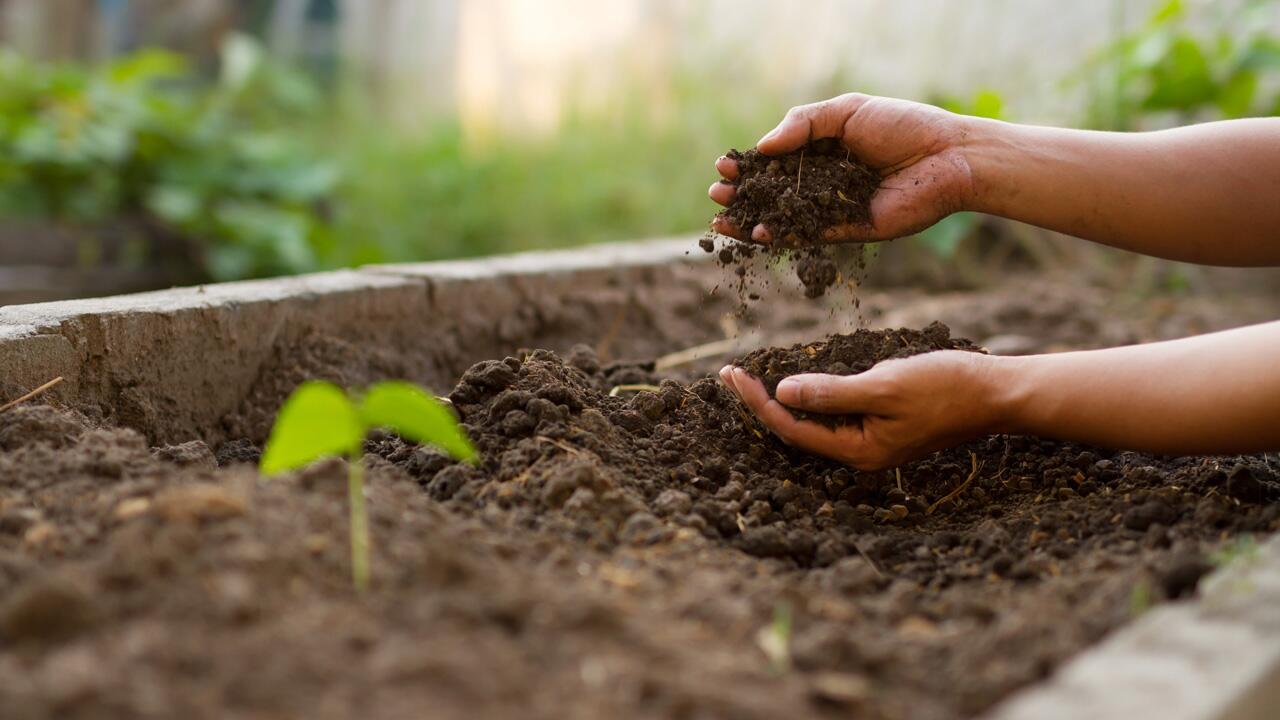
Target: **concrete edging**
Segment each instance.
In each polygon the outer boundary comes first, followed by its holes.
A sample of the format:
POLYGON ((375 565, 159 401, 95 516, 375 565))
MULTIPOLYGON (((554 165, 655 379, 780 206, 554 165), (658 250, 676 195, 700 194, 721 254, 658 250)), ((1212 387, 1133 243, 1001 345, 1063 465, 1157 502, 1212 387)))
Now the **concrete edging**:
POLYGON ((1136 718, 1159 718, 1163 720, 1269 720, 1280 716, 1280 537, 1276 537, 1202 580, 1198 596, 1193 601, 1172 603, 1155 608, 1059 668, 1049 680, 1013 696, 987 715, 985 720, 1132 720, 1136 718))
POLYGON ((277 346, 317 330, 354 342, 385 348, 404 357, 422 357, 420 364, 404 369, 407 378, 434 383, 473 362, 519 346, 574 313, 576 318, 601 316, 638 293, 652 293, 706 257, 690 236, 646 242, 607 244, 577 249, 527 253, 472 260, 377 266, 284 278, 215 284, 101 298, 0 307, 0 394, 12 398, 60 374, 65 380, 51 396, 71 406, 96 408, 116 423, 142 430, 155 443, 184 441, 196 437, 217 442, 219 421, 238 406, 277 346), (533 306, 544 297, 546 307, 533 306))

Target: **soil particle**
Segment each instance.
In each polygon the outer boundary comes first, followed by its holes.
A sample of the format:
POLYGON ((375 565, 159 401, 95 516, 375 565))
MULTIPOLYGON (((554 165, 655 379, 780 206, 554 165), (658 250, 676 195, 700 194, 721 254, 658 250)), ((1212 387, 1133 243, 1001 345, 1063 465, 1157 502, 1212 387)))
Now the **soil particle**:
POLYGON ((1165 566, 1159 574, 1159 583, 1165 597, 1172 600, 1184 598, 1194 593, 1201 578, 1213 570, 1213 565, 1200 555, 1192 555, 1176 558, 1165 566))
MULTIPOLYGON (((758 246, 747 242, 729 241, 719 252, 718 259, 723 266, 735 266, 741 277, 747 273, 747 263, 760 251, 772 257, 790 257, 808 298, 820 297, 843 278, 853 278, 862 268, 862 254, 858 252, 855 262, 842 266, 836 262, 842 257, 824 239, 825 230, 842 226, 871 224, 870 202, 880 183, 879 175, 858 160, 837 139, 817 139, 797 151, 775 156, 767 156, 754 149, 743 152, 732 150, 726 156, 738 162, 739 176, 732 183, 736 188, 735 198, 721 215, 748 235, 758 223, 770 228, 773 239, 768 245, 758 246)), ((714 252, 714 240, 709 236, 699 241, 700 247, 707 252, 714 252)))
POLYGON ((158 459, 182 466, 188 466, 212 470, 219 465, 213 453, 202 440, 194 440, 182 444, 172 445, 152 449, 152 456, 158 459))
POLYGON ((91 594, 78 582, 62 575, 46 574, 35 576, 13 591, 0 607, 0 639, 13 643, 50 643, 63 641, 82 633, 93 626, 97 615, 91 594))

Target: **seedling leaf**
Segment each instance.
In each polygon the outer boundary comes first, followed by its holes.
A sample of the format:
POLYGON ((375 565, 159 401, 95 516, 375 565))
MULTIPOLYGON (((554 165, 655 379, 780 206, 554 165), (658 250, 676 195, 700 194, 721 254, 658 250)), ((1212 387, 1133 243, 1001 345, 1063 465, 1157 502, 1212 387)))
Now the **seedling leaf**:
POLYGON ((299 386, 289 397, 281 408, 274 424, 261 461, 262 473, 269 475, 301 467, 321 457, 335 455, 349 455, 360 447, 365 433, 356 409, 343 390, 331 383, 320 381, 308 381, 299 386))
POLYGON ((450 410, 432 396, 410 382, 388 381, 373 385, 364 397, 360 407, 360 412, 366 427, 381 427, 389 429, 409 440, 436 445, 457 459, 474 462, 478 454, 450 410))

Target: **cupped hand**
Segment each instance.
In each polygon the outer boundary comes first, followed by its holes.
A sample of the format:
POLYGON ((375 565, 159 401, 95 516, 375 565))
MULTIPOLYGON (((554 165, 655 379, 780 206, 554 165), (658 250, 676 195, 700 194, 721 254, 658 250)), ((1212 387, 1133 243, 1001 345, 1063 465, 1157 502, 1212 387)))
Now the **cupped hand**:
POLYGON ((998 358, 966 351, 941 351, 881 363, 864 373, 847 376, 804 374, 783 379, 776 389, 776 398, 770 397, 764 385, 741 368, 727 366, 720 371, 721 380, 767 428, 789 445, 865 470, 878 470, 896 466, 983 435, 1001 431, 1009 402, 1002 394, 998 358), (833 429, 815 422, 795 419, 788 407, 817 413, 861 416, 859 420, 833 429))
MULTIPOLYGON (((824 239, 829 242, 862 242, 886 240, 917 233, 948 215, 971 206, 973 193, 972 175, 964 153, 967 119, 933 106, 903 100, 852 93, 817 103, 791 108, 779 125, 757 142, 757 150, 770 156, 795 150, 816 138, 838 137, 851 152, 882 175, 881 185, 871 201, 871 225, 848 225, 827 229, 824 239)), ((713 200, 726 206, 733 202, 739 169, 736 162, 722 155, 714 165, 724 180, 713 184, 708 193, 713 200)), ((773 237, 768 227, 738 228, 720 215, 712 225, 717 232, 741 239, 769 242, 773 237)))

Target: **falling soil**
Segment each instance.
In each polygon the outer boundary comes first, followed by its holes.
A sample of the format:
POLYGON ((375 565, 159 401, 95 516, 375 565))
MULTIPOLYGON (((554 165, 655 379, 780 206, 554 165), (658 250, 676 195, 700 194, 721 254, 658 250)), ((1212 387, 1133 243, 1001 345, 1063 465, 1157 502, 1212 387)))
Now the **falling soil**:
MULTIPOLYGON (((46 406, 21 407, 0 416, 0 702, 11 717, 419 717, 427 707, 434 717, 846 717, 935 719, 973 717, 1016 689, 1042 679, 1058 665, 1153 603, 1192 595, 1214 552, 1240 533, 1271 533, 1280 521, 1280 482, 1263 457, 1161 459, 1022 437, 994 436, 888 472, 864 473, 795 451, 768 435, 713 378, 674 382, 641 363, 609 364, 582 346, 562 356, 541 349, 474 364, 448 394, 484 458, 477 468, 382 433, 366 443, 374 566, 371 592, 359 597, 350 590, 345 527, 345 463, 336 459, 268 482, 252 471, 253 442, 234 442, 214 453, 200 441, 150 449, 141 435, 46 406)), ((961 344, 936 326, 828 339, 830 365, 812 356, 805 368, 855 371, 879 358, 961 344)))
MULTIPOLYGON (((759 223, 771 230, 773 240, 765 246, 730 240, 717 257, 723 265, 740 268, 760 249, 770 256, 790 258, 808 297, 815 298, 861 269, 861 252, 856 263, 842 268, 823 235, 828 229, 848 225, 867 225, 871 222, 870 202, 879 184, 879 175, 856 159, 837 139, 814 140, 798 151, 776 156, 765 155, 754 149, 743 152, 732 150, 726 155, 738 163, 740 176, 730 183, 736 187, 735 199, 721 215, 747 234, 759 223)), ((699 243, 708 253, 715 249, 710 237, 699 243)))
MULTIPOLYGON (((796 344, 788 348, 763 348, 733 362, 761 380, 771 396, 775 395, 778 383, 788 376, 807 373, 850 375, 865 372, 881 361, 941 350, 981 351, 971 341, 961 338, 952 338, 948 327, 936 321, 921 331, 907 329, 876 331, 861 329, 852 334, 833 335, 822 341, 796 344)), ((849 416, 814 413, 792 410, 793 415, 800 419, 812 420, 834 427, 848 423, 853 419, 849 416)))

